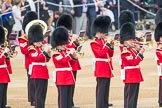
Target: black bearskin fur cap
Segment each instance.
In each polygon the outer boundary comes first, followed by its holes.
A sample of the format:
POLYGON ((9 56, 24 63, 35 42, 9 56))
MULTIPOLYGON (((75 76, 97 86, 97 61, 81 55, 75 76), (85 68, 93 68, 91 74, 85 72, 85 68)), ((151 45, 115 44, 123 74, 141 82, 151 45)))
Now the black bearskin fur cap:
POLYGON ((133 24, 129 22, 128 23, 124 23, 121 27, 120 34, 120 43, 123 44, 125 40, 126 41, 131 39, 135 39, 135 29, 134 24, 133 24))
POLYGON ((30 21, 38 19, 38 16, 36 12, 32 11, 28 11, 25 15, 23 20, 22 27, 24 32, 25 32, 25 28, 26 26, 30 21))
POLYGON ((119 18, 120 28, 124 23, 131 22, 133 24, 135 24, 135 18, 133 13, 131 12, 133 11, 127 10, 123 10, 120 14, 119 18))
POLYGON ((155 18, 155 23, 156 27, 161 21, 162 23, 162 8, 160 8, 157 12, 155 18))
POLYGON ((68 14, 62 14, 59 18, 56 24, 56 27, 63 26, 67 29, 70 30, 72 30, 72 16, 68 14))
POLYGON ((5 40, 5 32, 3 27, 1 25, 0 28, 0 44, 4 44, 5 40))
POLYGON ((96 34, 97 32, 104 33, 108 33, 108 30, 111 23, 111 20, 109 16, 100 16, 96 18, 93 23, 92 28, 93 33, 96 34))
POLYGON ((51 39, 51 44, 52 48, 54 48, 59 45, 64 45, 68 43, 68 38, 69 34, 68 36, 68 31, 65 27, 61 26, 59 27, 57 27, 52 34, 51 39))
POLYGON ((29 44, 33 44, 35 42, 42 42, 44 38, 43 33, 42 27, 39 25, 33 25, 29 28, 28 35, 29 44))
POLYGON ((154 38, 156 42, 159 42, 160 38, 161 36, 162 38, 162 22, 160 23, 159 23, 155 29, 155 31, 154 38))

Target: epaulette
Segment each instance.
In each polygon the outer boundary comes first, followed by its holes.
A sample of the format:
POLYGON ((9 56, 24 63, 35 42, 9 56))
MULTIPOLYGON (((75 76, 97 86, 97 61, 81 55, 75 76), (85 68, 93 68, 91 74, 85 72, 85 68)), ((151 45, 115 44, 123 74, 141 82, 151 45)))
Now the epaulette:
POLYGON ((126 47, 123 47, 123 52, 122 50, 121 54, 131 53, 132 52, 128 51, 126 47))
POLYGON ((95 39, 94 39, 89 42, 91 43, 97 43, 99 42, 95 41, 95 39))
POLYGON ((36 50, 35 51, 37 50, 35 49, 34 46, 33 47, 32 45, 28 47, 28 51, 36 50))
POLYGON ((28 39, 25 33, 24 35, 23 35, 20 37, 18 38, 21 39, 28 41, 28 39))

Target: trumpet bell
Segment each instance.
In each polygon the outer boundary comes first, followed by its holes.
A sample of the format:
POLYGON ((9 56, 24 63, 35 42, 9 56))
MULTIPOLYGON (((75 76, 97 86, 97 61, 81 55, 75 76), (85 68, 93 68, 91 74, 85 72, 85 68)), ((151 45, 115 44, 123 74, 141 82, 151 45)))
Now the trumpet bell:
POLYGON ((29 22, 26 27, 25 30, 25 32, 28 36, 28 32, 31 26, 34 25, 40 25, 43 31, 43 34, 44 36, 47 31, 47 24, 42 20, 34 20, 30 22, 29 22))

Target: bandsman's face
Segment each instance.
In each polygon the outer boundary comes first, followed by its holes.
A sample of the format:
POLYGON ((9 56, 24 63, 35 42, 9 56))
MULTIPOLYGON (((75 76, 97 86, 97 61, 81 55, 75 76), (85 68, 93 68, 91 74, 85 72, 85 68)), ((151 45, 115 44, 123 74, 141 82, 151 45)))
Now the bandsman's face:
POLYGON ((59 45, 58 44, 57 49, 64 50, 65 50, 66 46, 67 45, 59 45))
POLYGON ((161 44, 162 42, 162 38, 161 36, 159 40, 160 42, 161 44))
POLYGON ((35 45, 33 46, 40 47, 42 46, 42 42, 34 42, 33 44, 35 45))

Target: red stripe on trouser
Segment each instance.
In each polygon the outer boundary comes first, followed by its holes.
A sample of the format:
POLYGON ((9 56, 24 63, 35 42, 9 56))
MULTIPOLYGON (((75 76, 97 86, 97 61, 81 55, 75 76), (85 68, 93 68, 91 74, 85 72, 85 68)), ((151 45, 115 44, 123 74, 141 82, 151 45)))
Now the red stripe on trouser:
POLYGON ((59 96, 60 94, 59 98, 60 96, 59 105, 60 103, 59 107, 62 108, 62 96, 60 95, 62 95, 61 91, 61 87, 59 85, 59 93, 60 91, 59 96))
MULTIPOLYGON (((99 99, 100 88, 99 90, 100 86, 100 83, 97 81, 98 82, 97 87, 97 108, 99 108, 98 97, 99 99)), ((99 79, 99 81, 100 81, 100 80, 99 79)))
POLYGON ((128 92, 127 101, 126 108, 130 107, 129 106, 129 102, 130 94, 130 85, 128 85, 128 92))
POLYGON ((35 94, 35 108, 39 108, 38 107, 37 100, 38 102, 37 97, 37 90, 36 81, 37 80, 33 79, 34 81, 32 82, 34 82, 35 94))

